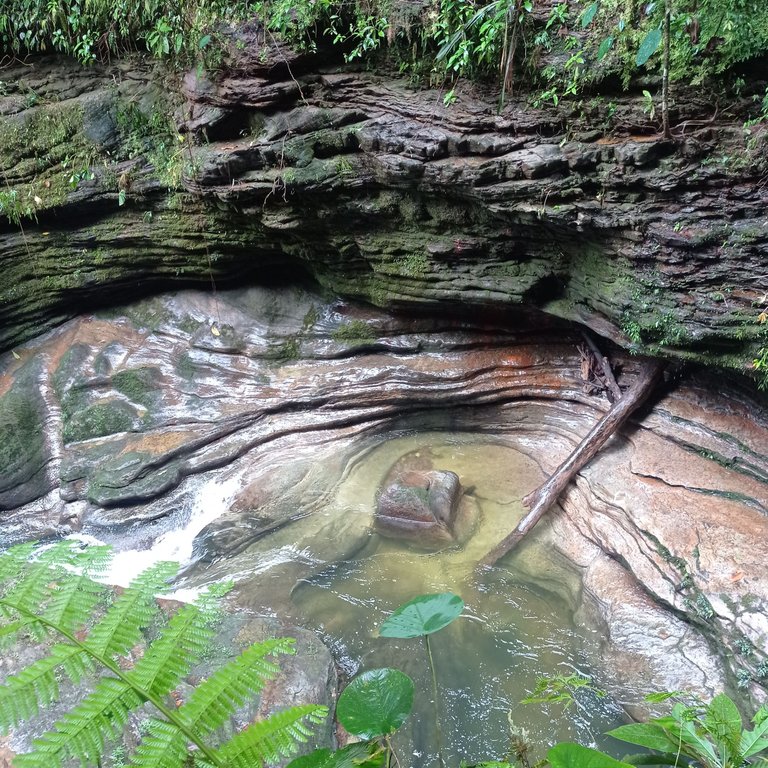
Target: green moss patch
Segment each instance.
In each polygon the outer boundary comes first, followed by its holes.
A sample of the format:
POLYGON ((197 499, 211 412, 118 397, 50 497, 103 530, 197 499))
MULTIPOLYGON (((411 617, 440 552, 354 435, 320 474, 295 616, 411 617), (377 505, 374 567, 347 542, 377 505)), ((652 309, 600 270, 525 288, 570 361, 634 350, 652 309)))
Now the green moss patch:
POLYGON ((377 337, 370 327, 365 322, 358 320, 353 320, 336 328, 331 334, 333 340, 340 343, 349 343, 353 344, 368 343, 374 341, 377 337))
POLYGON ((0 490, 4 490, 22 480, 27 479, 41 468, 43 461, 43 421, 38 400, 32 392, 25 392, 23 387, 16 387, 0 399, 0 490))
POLYGON ((37 212, 59 206, 65 201, 68 193, 77 188, 80 182, 93 177, 93 168, 100 156, 100 149, 85 137, 83 111, 80 106, 52 105, 33 109, 26 119, 17 116, 0 117, 0 167, 7 182, 0 194, 0 213, 17 226, 22 219, 36 217, 37 212))
POLYGON ((63 437, 65 443, 75 442, 132 430, 138 420, 138 414, 132 406, 122 400, 115 399, 96 403, 81 410, 77 410, 69 414, 63 425, 63 437))
POLYGON ((161 377, 161 373, 157 367, 141 367, 136 369, 120 371, 112 376, 112 384, 114 389, 124 395, 133 402, 144 406, 148 408, 154 403, 158 389, 158 382, 161 377))

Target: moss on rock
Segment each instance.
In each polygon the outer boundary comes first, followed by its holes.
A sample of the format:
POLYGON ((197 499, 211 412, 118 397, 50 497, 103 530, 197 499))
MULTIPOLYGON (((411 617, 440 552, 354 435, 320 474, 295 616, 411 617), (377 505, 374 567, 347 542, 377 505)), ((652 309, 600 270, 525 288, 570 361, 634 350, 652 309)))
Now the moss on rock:
POLYGON ((36 380, 37 362, 31 361, 16 373, 12 387, 0 399, 0 508, 13 508, 39 497, 49 489, 44 470, 48 459, 45 438, 45 409, 36 380))
POLYGON ((132 430, 140 421, 137 412, 130 404, 118 399, 109 399, 69 413, 63 425, 63 438, 65 443, 70 443, 132 430))

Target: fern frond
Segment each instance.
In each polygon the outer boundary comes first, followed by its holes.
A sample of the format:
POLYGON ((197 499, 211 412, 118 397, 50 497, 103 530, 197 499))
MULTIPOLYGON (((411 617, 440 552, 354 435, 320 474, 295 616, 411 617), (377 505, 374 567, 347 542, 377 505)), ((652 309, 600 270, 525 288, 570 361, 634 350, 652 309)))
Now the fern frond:
POLYGON ((160 562, 139 574, 115 601, 104 616, 91 631, 85 645, 99 655, 109 657, 125 653, 140 640, 142 627, 147 627, 158 611, 155 594, 167 586, 166 582, 174 576, 178 568, 174 563, 160 562))
POLYGON ((187 740, 183 733, 175 726, 163 721, 154 718, 148 721, 147 730, 131 760, 131 764, 139 768, 178 768, 183 765, 188 753, 187 740))
POLYGON ((103 677, 93 692, 55 724, 54 729, 33 741, 34 753, 16 756, 13 768, 37 768, 43 765, 47 768, 60 768, 68 758, 74 758, 83 766, 98 764, 106 743, 121 734, 127 723, 130 712, 142 704, 142 700, 129 685, 113 677, 103 677))
POLYGON ((94 580, 94 576, 104 572, 111 558, 111 551, 107 546, 89 547, 89 549, 79 558, 75 558, 73 566, 80 573, 69 573, 57 583, 52 593, 50 603, 43 615, 47 620, 70 633, 83 626, 89 621, 94 607, 107 590, 104 586, 94 580))
POLYGON ((209 625, 208 617, 195 604, 188 604, 179 609, 173 616, 158 638, 151 643, 143 656, 126 676, 139 687, 152 695, 165 695, 186 675, 191 667, 198 661, 209 644, 214 632, 209 625))
POLYGON ((312 733, 309 724, 318 724, 326 718, 328 713, 327 707, 320 705, 301 705, 274 714, 264 720, 255 723, 237 734, 219 748, 215 753, 221 764, 230 768, 255 768, 294 755, 300 744, 306 742, 312 733))
POLYGON ((0 728, 4 731, 38 714, 39 710, 59 699, 59 686, 56 674, 57 668, 62 667, 73 682, 78 682, 90 667, 85 653, 77 647, 69 644, 62 643, 53 646, 48 656, 28 666, 7 680, 6 684, 0 686, 0 728))
POLYGON ((50 616, 57 625, 83 625, 88 618, 95 601, 89 599, 92 593, 101 589, 89 576, 101 571, 109 561, 110 556, 108 547, 90 547, 83 551, 79 542, 63 541, 44 546, 26 545, 12 548, 0 556, 0 615, 7 619, 17 618, 19 612, 27 612, 18 628, 25 627, 38 636, 42 637, 42 626, 35 616, 50 616), (72 585, 73 573, 82 573, 78 583, 72 585))
POLYGON ((252 646, 197 686, 188 699, 177 712, 190 727, 205 735, 212 733, 223 725, 232 714, 250 698, 260 692, 266 682, 275 678, 279 671, 278 666, 264 658, 269 655, 295 653, 295 641, 291 638, 279 638, 268 640, 252 646))
POLYGON ((20 630, 26 624, 26 620, 17 620, 10 623, 0 626, 0 639, 8 635, 14 634, 20 630))
MULTIPOLYGON (((64 574, 62 563, 67 562, 71 548, 71 542, 61 542, 47 547, 33 550, 27 563, 20 565, 17 577, 9 580, 0 599, 6 617, 13 616, 16 607, 34 616, 48 603, 48 598, 55 588, 58 578, 64 574)), ((38 636, 42 636, 39 623, 30 616, 22 620, 24 625, 38 636)))
POLYGON ((24 573, 29 566, 29 562, 36 546, 33 542, 14 546, 0 554, 0 596, 2 596, 7 589, 7 585, 24 573))
POLYGON ((176 565, 162 562, 141 573, 116 599, 88 633, 92 612, 102 595, 110 592, 91 578, 105 568, 110 556, 107 548, 82 549, 78 543, 66 542, 43 547, 16 547, 0 555, 0 640, 16 636, 23 629, 60 635, 65 641, 51 646, 48 655, 7 679, 0 689, 0 728, 7 729, 39 714, 39 710, 59 698, 59 686, 64 675, 76 684, 95 667, 107 673, 96 682, 95 690, 55 724, 54 729, 33 742, 33 752, 15 757, 14 768, 62 768, 78 762, 82 767, 100 765, 107 743, 123 733, 131 712, 146 703, 154 707, 156 716, 132 758, 135 768, 176 768, 193 763, 200 768, 254 768, 290 755, 311 735, 310 726, 327 717, 327 707, 311 705, 283 711, 235 736, 216 751, 206 742, 232 715, 280 671, 268 656, 294 652, 293 640, 283 638, 256 644, 200 685, 178 710, 167 704, 167 695, 199 659, 215 633, 212 617, 218 598, 230 588, 225 584, 214 585, 194 604, 177 609, 128 672, 116 660, 144 638, 144 629, 153 624, 159 610, 155 596, 176 573, 176 565))

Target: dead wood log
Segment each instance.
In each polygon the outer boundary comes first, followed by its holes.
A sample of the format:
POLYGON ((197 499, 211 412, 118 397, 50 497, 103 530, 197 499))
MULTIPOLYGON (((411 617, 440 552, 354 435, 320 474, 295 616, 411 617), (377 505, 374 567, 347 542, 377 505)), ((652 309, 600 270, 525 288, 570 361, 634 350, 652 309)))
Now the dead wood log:
POLYGON ((615 378, 609 362, 602 354, 594 341, 588 333, 582 331, 582 336, 594 356, 597 363, 600 367, 601 373, 600 377, 610 394, 610 399, 612 403, 616 402, 622 397, 622 393, 615 378))
POLYGON ((570 455, 544 484, 523 499, 523 504, 530 510, 507 537, 495 548, 484 557, 480 565, 493 565, 502 557, 510 552, 535 525, 557 500, 563 491, 576 475, 598 452, 607 441, 638 407, 647 399, 662 376, 665 364, 657 360, 648 360, 643 365, 637 377, 630 387, 594 427, 570 455))

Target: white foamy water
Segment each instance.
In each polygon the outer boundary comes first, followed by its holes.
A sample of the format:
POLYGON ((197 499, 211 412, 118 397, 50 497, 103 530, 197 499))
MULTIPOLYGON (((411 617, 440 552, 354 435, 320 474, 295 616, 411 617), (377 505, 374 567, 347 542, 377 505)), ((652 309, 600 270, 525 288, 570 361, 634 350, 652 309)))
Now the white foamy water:
MULTIPOLYGON (((126 586, 140 573, 156 563, 163 561, 177 562, 182 568, 191 561, 194 540, 203 528, 227 511, 232 498, 239 487, 239 478, 235 476, 223 480, 215 478, 202 482, 196 492, 188 512, 179 515, 179 525, 167 531, 153 541, 150 548, 115 550, 110 567, 100 578, 102 582, 119 586, 126 586)), ((203 587, 194 589, 182 589, 173 593, 174 598, 180 600, 193 600, 203 587)), ((90 544, 103 544, 101 540, 90 534, 72 534, 68 538, 90 544)))

